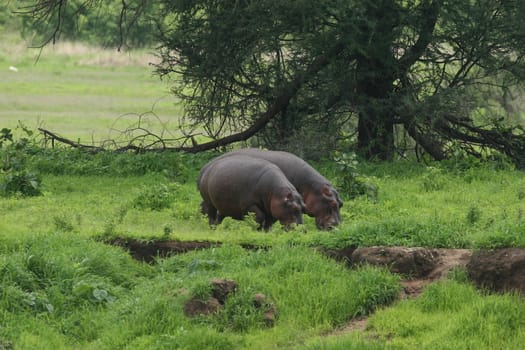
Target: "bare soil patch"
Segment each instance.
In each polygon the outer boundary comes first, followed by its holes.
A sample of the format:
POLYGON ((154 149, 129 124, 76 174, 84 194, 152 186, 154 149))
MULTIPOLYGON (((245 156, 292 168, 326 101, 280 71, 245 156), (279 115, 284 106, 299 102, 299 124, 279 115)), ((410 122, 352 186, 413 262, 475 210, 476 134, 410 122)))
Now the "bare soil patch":
POLYGON ((189 251, 209 248, 219 246, 223 243, 219 242, 203 241, 190 241, 168 240, 151 241, 117 237, 106 241, 106 243, 124 248, 129 251, 130 255, 135 259, 139 261, 143 261, 149 263, 153 263, 158 258, 162 258, 178 254, 185 253, 189 251))
MULTIPOLYGON (((477 286, 497 292, 516 291, 525 296, 525 248, 506 248, 490 250, 450 249, 437 249, 417 247, 368 247, 358 248, 348 247, 339 249, 329 249, 319 248, 320 251, 328 256, 346 264, 350 267, 365 264, 387 267, 392 273, 401 274, 403 290, 401 297, 406 298, 419 295, 426 285, 447 276, 450 271, 456 268, 465 269, 469 278, 477 286)), ((134 259, 152 264, 156 258, 161 258, 194 250, 220 246, 223 243, 216 241, 192 241, 164 240, 152 241, 117 237, 105 242, 128 250, 134 259)), ((268 247, 248 244, 242 246, 246 249, 268 249, 268 247)))

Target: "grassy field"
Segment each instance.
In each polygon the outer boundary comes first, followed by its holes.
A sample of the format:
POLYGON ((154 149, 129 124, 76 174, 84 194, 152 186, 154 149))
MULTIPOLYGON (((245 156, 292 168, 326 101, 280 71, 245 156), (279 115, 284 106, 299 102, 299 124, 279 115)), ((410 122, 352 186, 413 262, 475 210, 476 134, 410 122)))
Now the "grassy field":
MULTIPOLYGON (((430 285, 418 299, 398 300, 399 278, 383 269, 368 267, 351 270, 313 250, 312 246, 332 247, 390 245, 465 248, 525 247, 525 176, 502 161, 483 164, 468 158, 430 165, 406 162, 384 164, 360 163, 356 170, 378 189, 377 196, 349 198, 343 190, 342 224, 332 232, 318 232, 312 219, 305 216, 305 225, 285 232, 276 224, 269 233, 258 232, 252 219, 240 222, 228 219, 213 230, 199 211, 200 197, 194 184, 200 167, 214 154, 192 155, 174 154, 107 154, 89 155, 69 150, 43 150, 30 146, 15 154, 29 169, 40 173, 42 196, 0 196, 0 349, 329 349, 520 349, 525 340, 525 301, 518 295, 493 295, 476 289, 466 281, 464 271, 457 271, 446 280, 430 285), (160 259, 151 265, 133 260, 125 250, 104 243, 104 238, 131 237, 146 241, 161 239, 222 241, 223 246, 160 259), (185 317, 182 306, 192 296, 206 297, 210 278, 234 279, 240 286, 217 316, 185 317), (253 294, 264 293, 279 311, 274 327, 265 326, 261 311, 253 308, 253 294), (366 330, 334 333, 356 317, 369 316, 366 330), (258 244, 269 249, 245 250, 238 243, 258 244)), ((19 119, 31 129, 40 124, 73 139, 90 140, 106 137, 119 115, 144 112, 166 93, 166 86, 156 81, 142 57, 117 63, 113 53, 72 46, 44 52, 35 66, 34 55, 12 44, 9 51, 0 50, 0 105, 0 126, 15 129, 19 119), (18 73, 7 69, 12 65, 18 67, 18 73)), ((180 109, 167 97, 153 111, 164 122, 174 126, 180 109)), ((340 173, 334 162, 313 164, 335 184, 340 184, 340 173)), ((9 149, 9 141, 0 151, 3 162, 9 149)))
POLYGON ((143 116, 143 125, 155 132, 176 128, 181 111, 180 107, 169 93, 169 85, 153 75, 153 67, 149 64, 155 61, 155 57, 147 51, 133 52, 119 52, 86 47, 78 44, 59 43, 54 47, 47 47, 42 50, 26 47, 25 43, 15 37, 3 36, 0 46, 0 120, 3 127, 15 128, 20 121, 30 128, 42 127, 73 140, 79 140, 84 143, 97 142, 114 137, 127 128, 136 124, 139 116, 143 116))

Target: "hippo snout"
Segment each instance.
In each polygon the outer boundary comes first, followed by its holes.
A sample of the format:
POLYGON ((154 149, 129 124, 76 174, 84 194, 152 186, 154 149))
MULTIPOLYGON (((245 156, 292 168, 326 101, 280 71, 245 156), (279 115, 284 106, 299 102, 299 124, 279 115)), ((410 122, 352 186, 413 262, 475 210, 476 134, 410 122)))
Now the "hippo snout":
POLYGON ((287 220, 280 220, 281 224, 285 230, 289 230, 290 229, 295 225, 299 225, 303 224, 302 214, 298 216, 287 220))
POLYGON ((319 218, 316 218, 316 225, 318 229, 323 230, 330 230, 339 225, 339 221, 335 218, 330 218, 326 220, 323 220, 319 218))

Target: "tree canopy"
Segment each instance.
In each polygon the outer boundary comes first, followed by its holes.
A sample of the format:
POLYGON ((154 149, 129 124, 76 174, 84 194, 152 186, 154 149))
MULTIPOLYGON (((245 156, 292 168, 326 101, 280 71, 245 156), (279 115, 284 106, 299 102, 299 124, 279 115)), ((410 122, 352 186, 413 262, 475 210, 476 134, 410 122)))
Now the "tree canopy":
MULTIPOLYGON (((489 150, 496 150, 508 156, 520 167, 525 167, 525 138, 522 118, 511 106, 511 98, 525 82, 525 3, 519 0, 322 0, 277 1, 273 0, 201 0, 149 1, 127 0, 118 3, 120 14, 116 24, 122 41, 133 35, 132 27, 138 18, 146 18, 155 23, 155 41, 161 61, 155 68, 158 75, 172 78, 174 94, 185 103, 184 125, 190 130, 204 129, 212 141, 181 148, 191 151, 205 150, 254 137, 267 144, 281 147, 314 144, 316 148, 355 150, 365 158, 388 160, 410 147, 424 152, 435 159, 444 159, 460 149, 478 156, 489 150)), ((82 8, 95 11, 104 1, 33 0, 25 9, 30 18, 42 20, 53 28, 51 39, 63 30, 61 19, 69 3, 81 3, 82 8)))

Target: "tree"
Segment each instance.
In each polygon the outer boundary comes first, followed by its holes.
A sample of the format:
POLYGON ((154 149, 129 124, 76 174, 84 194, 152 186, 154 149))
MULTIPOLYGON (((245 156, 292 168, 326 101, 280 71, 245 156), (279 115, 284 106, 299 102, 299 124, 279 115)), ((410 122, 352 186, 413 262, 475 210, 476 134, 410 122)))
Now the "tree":
MULTIPOLYGON (((157 21, 160 63, 155 69, 160 76, 173 78, 173 93, 185 102, 185 124, 194 129, 203 129, 214 140, 183 149, 197 152, 262 134, 283 140, 307 129, 315 129, 326 136, 347 134, 354 138, 356 150, 366 158, 388 160, 394 158, 398 138, 406 134, 420 148, 436 159, 446 159, 457 147, 478 156, 486 149, 497 150, 511 157, 518 166, 525 166, 525 137, 523 131, 496 102, 521 86, 525 77, 525 3, 519 0, 324 0, 277 1, 273 0, 177 0, 157 2, 157 13, 147 13, 157 21)), ((68 5, 65 0, 34 0, 33 15, 68 5)), ((129 0, 122 2, 122 13, 139 7, 144 15, 148 11, 129 0)), ((84 1, 94 7, 99 1, 84 1)), ((60 30, 60 23, 55 22, 55 29, 60 30)), ((137 4, 149 4, 138 0, 137 4)))

